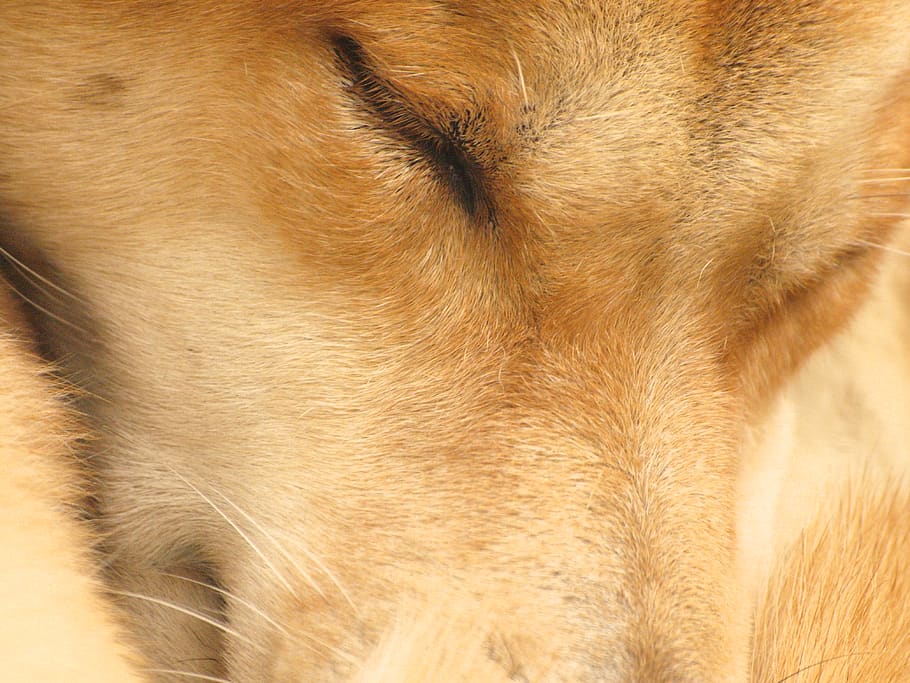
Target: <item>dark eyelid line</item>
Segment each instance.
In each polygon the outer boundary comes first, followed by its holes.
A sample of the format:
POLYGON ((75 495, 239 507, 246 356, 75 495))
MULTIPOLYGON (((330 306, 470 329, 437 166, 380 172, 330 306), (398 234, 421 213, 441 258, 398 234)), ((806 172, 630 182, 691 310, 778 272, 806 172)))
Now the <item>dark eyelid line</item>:
POLYGON ((454 116, 446 131, 417 112, 400 91, 376 73, 362 47, 357 41, 347 35, 334 35, 331 40, 336 55, 350 80, 350 88, 386 131, 396 136, 414 149, 429 162, 449 187, 461 207, 470 218, 492 220, 492 213, 484 189, 484 171, 477 159, 465 149, 459 133, 460 121, 454 116))

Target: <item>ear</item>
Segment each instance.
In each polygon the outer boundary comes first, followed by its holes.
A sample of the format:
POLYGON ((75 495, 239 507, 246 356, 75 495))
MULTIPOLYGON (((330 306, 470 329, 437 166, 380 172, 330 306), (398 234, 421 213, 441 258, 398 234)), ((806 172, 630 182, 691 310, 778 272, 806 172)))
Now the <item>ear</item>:
POLYGON ((878 273, 881 258, 910 216, 910 31, 896 28, 910 26, 910 2, 853 3, 786 3, 792 28, 782 27, 780 18, 752 14, 750 28, 738 27, 762 46, 755 55, 744 46, 727 47, 726 58, 756 59, 743 67, 753 81, 756 99, 744 102, 742 147, 751 164, 774 181, 757 185, 749 201, 756 207, 753 219, 766 221, 766 231, 745 265, 750 282, 746 305, 741 310, 740 332, 728 343, 729 356, 739 369, 746 392, 759 407, 814 349, 844 325, 864 300, 878 273), (800 40, 774 31, 790 31, 802 34, 800 40), (774 137, 759 133, 762 126, 775 132, 774 137))

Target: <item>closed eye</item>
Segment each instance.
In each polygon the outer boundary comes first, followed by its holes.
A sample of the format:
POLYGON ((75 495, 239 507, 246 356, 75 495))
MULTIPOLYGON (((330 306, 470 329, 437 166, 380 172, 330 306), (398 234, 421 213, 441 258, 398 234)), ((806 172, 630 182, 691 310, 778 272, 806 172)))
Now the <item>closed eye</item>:
POLYGON ((453 116, 442 126, 419 113, 400 90, 377 74, 360 44, 350 36, 336 35, 331 39, 334 51, 349 81, 350 90, 373 116, 380 127, 412 148, 431 166, 450 191, 457 202, 469 217, 479 221, 492 222, 489 199, 484 188, 484 170, 476 158, 466 148, 463 132, 465 125, 460 116, 453 116))

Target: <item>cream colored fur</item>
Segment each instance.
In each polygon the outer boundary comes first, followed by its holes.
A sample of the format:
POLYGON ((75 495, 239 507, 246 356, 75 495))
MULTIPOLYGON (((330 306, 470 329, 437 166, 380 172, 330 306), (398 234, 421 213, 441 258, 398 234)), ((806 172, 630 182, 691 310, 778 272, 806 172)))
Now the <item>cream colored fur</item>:
POLYGON ((3 661, 4 681, 59 681, 116 683, 141 680, 127 665, 127 652, 103 602, 89 550, 90 532, 73 519, 81 493, 74 467, 74 437, 79 434, 72 416, 67 415, 59 388, 50 381, 24 338, 19 313, 5 288, 0 293, 0 319, 4 324, 0 340, 0 451, 3 475, 0 479, 0 547, 4 548, 0 568, 0 604, 4 605, 0 625, 0 657, 3 661))
POLYGON ((29 320, 4 303, 0 437, 4 444, 2 585, 8 680, 313 681, 600 681, 632 683, 904 680, 907 664, 908 464, 906 214, 910 208, 910 2, 902 0, 787 2, 334 0, 278 2, 40 0, 0 6, 0 236, 5 276, 29 320))

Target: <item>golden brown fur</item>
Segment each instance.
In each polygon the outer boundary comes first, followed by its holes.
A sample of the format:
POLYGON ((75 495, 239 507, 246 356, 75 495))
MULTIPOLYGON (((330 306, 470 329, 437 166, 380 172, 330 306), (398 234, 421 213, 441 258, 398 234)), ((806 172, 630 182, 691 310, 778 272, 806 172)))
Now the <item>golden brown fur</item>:
MULTIPOLYGON (((10 282, 31 305, 31 339, 80 390, 79 409, 95 434, 82 455, 97 486, 91 512, 102 535, 108 596, 153 675, 174 682, 201 675, 235 681, 745 681, 774 681, 807 664, 845 655, 838 668, 815 667, 809 677, 861 666, 875 680, 900 680, 905 662, 898 635, 880 632, 884 623, 906 624, 906 592, 898 580, 874 605, 881 619, 859 621, 863 598, 844 573, 876 569, 849 556, 874 551, 895 577, 910 549, 886 539, 905 532, 906 496, 891 484, 905 466, 906 417, 875 390, 905 396, 903 261, 885 250, 899 247, 910 182, 910 31, 910 1, 523 1, 120 2, 49 0, 5 3, 0 11, 0 237, 10 282), (841 513, 825 495, 855 481, 841 513), (809 637, 817 622, 841 618, 827 639, 809 637), (754 597, 769 575, 773 582, 760 606, 753 642, 754 597), (882 537, 865 544, 849 540, 869 523, 882 537), (806 528, 805 554, 786 548, 806 528), (856 660, 853 650, 882 645, 876 655, 856 660), (829 550, 846 537, 842 564, 829 550)), ((56 476, 26 473, 37 505, 54 505, 56 476)), ((39 371, 21 348, 2 357, 26 388, 39 371)), ((58 420, 17 420, 4 434, 53 434, 58 420)), ((86 540, 75 530, 63 541, 84 564, 86 540)), ((20 546, 42 538, 50 521, 19 532, 20 546)), ((110 615, 97 604, 81 613, 106 630, 110 615)), ((59 558, 36 545, 35 570, 59 558)), ((60 613, 35 604, 35 619, 57 619, 60 613)), ((12 676, 33 678, 28 660, 12 676)))
POLYGON ((73 460, 73 439, 79 432, 72 417, 67 415, 60 390, 51 383, 24 338, 20 313, 5 287, 0 290, 0 388, 0 462, 4 476, 0 480, 0 508, 4 512, 0 526, 0 545, 4 549, 0 569, 0 602, 3 606, 3 617, 0 621, 0 648, 6 681, 60 681, 117 683, 138 680, 127 666, 128 655, 101 600, 89 556, 89 533, 71 517, 81 494, 73 460))
POLYGON ((834 511, 813 520, 796 545, 781 559, 758 606, 751 678, 757 681, 778 681, 790 676, 797 681, 904 681, 910 668, 910 610, 907 559, 910 555, 910 498, 905 491, 859 476, 853 490, 833 494, 829 503, 834 511))

